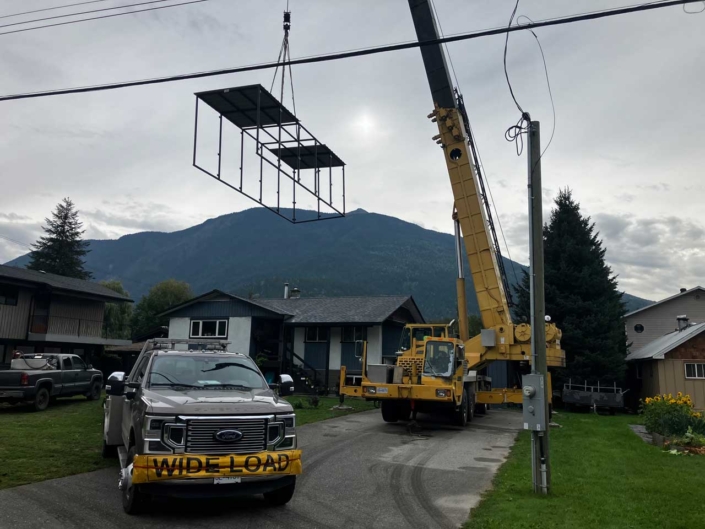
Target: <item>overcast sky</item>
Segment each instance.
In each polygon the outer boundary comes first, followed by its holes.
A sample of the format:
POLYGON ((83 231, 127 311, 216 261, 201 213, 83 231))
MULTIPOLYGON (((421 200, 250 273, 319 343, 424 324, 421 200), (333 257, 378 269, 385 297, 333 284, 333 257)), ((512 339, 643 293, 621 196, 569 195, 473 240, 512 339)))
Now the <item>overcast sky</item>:
MULTIPOLYGON (((570 186, 584 213, 595 221, 622 290, 655 300, 705 282, 703 199, 705 157, 701 129, 705 119, 705 15, 688 15, 677 7, 538 30, 547 60, 557 115, 555 138, 542 163, 546 214, 559 188, 570 186)), ((270 87, 272 70, 152 86, 2 103, 0 235, 22 242, 34 242, 43 220, 62 198, 69 195, 81 212, 89 238, 112 238, 143 230, 175 231, 217 216, 255 205, 192 167, 194 92, 258 83, 270 87)), ((398 217, 438 231, 451 232, 452 195, 442 155, 431 138, 438 130, 425 118, 432 106, 419 50, 412 50, 297 67, 293 70, 297 113, 307 127, 346 161, 348 211, 358 208, 398 217)), ((0 36, 1 94, 97 84, 214 69, 275 60, 281 44, 283 0, 211 0, 201 4, 0 36)), ((527 263, 526 162, 504 138, 504 131, 519 118, 508 91, 502 67, 504 36, 451 44, 449 48, 513 259, 527 263)), ((412 40, 415 35, 406 0, 293 0, 292 58, 412 40)), ((519 102, 541 123, 544 143, 550 135, 552 114, 539 50, 530 33, 511 34, 508 58, 509 73, 519 102)), ((435 0, 446 35, 506 25, 514 0, 435 0)), ((518 13, 539 19, 631 4, 629 0, 522 0, 518 13)), ((66 0, 4 0, 0 16, 73 2, 66 0)), ((26 248, 0 238, 0 263, 26 252, 26 248)), ((17 18, 0 18, 0 25, 68 12, 53 11, 17 18)), ((71 9, 83 10, 129 4, 138 0, 115 0, 71 9)))

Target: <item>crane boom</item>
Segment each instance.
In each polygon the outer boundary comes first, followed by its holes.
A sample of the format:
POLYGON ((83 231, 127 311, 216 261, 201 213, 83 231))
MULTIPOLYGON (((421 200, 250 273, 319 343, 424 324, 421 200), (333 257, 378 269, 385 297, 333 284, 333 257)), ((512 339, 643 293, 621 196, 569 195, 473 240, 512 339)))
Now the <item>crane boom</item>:
MULTIPOLYGON (((420 47, 434 105, 433 119, 437 121, 439 128, 439 141, 443 148, 453 191, 455 208, 460 226, 483 324, 488 329, 504 324, 512 324, 497 251, 488 234, 488 217, 479 191, 481 187, 473 162, 473 157, 466 134, 466 126, 454 92, 442 46, 438 43, 420 47)), ((429 0, 408 0, 419 42, 438 39, 438 32, 429 0)))

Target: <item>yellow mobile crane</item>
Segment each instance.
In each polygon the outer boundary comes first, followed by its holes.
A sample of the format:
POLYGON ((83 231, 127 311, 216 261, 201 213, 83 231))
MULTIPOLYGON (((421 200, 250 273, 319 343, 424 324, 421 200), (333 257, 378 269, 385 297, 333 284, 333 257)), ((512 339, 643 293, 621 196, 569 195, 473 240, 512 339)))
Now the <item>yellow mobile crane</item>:
MULTIPOLYGON (((345 367, 340 368, 340 394, 380 400, 384 421, 409 420, 412 413, 440 408, 452 410, 457 424, 464 425, 473 417, 475 409, 484 409, 484 405, 507 402, 522 403, 521 389, 491 389, 478 371, 497 360, 531 362, 531 328, 527 323, 513 324, 507 299, 509 291, 488 203, 485 196, 478 158, 462 97, 452 86, 442 46, 436 43, 420 47, 435 107, 428 117, 438 125, 439 134, 433 138, 442 148, 453 191, 457 262, 458 338, 451 337, 447 325, 408 325, 404 332, 409 348, 401 347, 395 365, 367 365, 366 343, 361 343, 356 353, 361 359, 363 368, 360 385, 346 385, 347 375, 345 367), (461 236, 464 243, 484 329, 475 337, 469 338, 462 255, 461 236)), ((439 38, 433 11, 428 0, 408 0, 418 40, 433 41, 439 38)), ((560 347, 561 332, 554 323, 546 322, 547 365, 554 367, 565 367, 565 353, 560 347)))

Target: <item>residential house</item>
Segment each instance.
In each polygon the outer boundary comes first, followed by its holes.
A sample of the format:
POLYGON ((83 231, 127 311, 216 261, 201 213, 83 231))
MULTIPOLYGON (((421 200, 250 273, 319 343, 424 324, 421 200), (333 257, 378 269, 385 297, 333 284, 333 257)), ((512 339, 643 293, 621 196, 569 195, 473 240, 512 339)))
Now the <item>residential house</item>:
POLYGON ((680 293, 627 314, 625 318, 627 341, 632 343, 631 350, 635 351, 643 347, 647 344, 677 329, 676 318, 680 315, 687 315, 691 322, 705 322, 705 288, 699 286, 689 289, 681 288, 680 293))
POLYGON ((284 299, 245 299, 216 289, 170 309, 161 315, 169 317, 169 338, 182 339, 194 338, 220 339, 230 341, 234 350, 247 353, 256 360, 270 380, 278 373, 295 370, 307 374, 307 380, 316 382, 319 386, 331 389, 337 387, 340 368, 343 364, 351 371, 361 372, 360 360, 354 354, 355 340, 368 340, 368 363, 394 363, 403 328, 406 323, 424 323, 424 318, 411 296, 328 297, 308 298, 299 296, 295 288, 289 296, 287 287, 284 299))
POLYGON ((104 312, 106 303, 126 303, 132 300, 97 283, 48 273, 0 265, 0 366, 9 366, 13 352, 17 350, 27 353, 70 353, 89 358, 107 345, 120 345, 129 344, 131 340, 115 339, 107 335, 104 328, 104 312))
MULTIPOLYGON (((670 394, 675 395, 679 392, 690 395, 696 409, 705 409, 705 322, 692 324, 686 318, 682 317, 677 320, 678 329, 661 336, 639 348, 631 350, 627 357, 629 388, 641 399, 659 394, 670 394)), ((636 398, 632 398, 632 404, 636 404, 636 398)))

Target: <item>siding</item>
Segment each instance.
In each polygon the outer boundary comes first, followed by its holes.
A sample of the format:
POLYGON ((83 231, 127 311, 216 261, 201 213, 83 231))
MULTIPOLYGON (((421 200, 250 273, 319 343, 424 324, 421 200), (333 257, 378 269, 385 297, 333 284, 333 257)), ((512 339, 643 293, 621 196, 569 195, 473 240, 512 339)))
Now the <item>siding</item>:
POLYGON ((330 330, 330 351, 329 370, 339 370, 341 365, 342 357, 342 349, 341 336, 342 332, 340 327, 332 327, 330 330))
POLYGON ((326 364, 326 360, 327 342, 305 342, 305 350, 304 359, 308 365, 318 370, 325 370, 326 364))
POLYGON ((693 323, 705 322, 705 292, 695 291, 662 304, 644 310, 626 319, 625 323, 628 340, 633 342, 631 350, 635 350, 664 335, 677 329, 676 316, 686 314, 693 323), (638 324, 644 325, 643 333, 635 333, 634 326, 638 324))
POLYGON ((705 409, 705 380, 699 379, 685 379, 684 363, 688 360, 672 359, 667 358, 659 362, 659 378, 661 389, 660 393, 670 393, 674 395, 679 391, 691 396, 695 408, 700 410, 705 409))
POLYGON ((400 341, 403 329, 403 326, 386 323, 383 325, 382 336, 382 355, 385 357, 397 358, 395 353, 399 350, 400 341))
POLYGON ((18 303, 16 306, 0 305, 0 338, 5 339, 26 339, 27 335, 28 325, 31 303, 31 291, 20 288, 18 299, 18 303))

